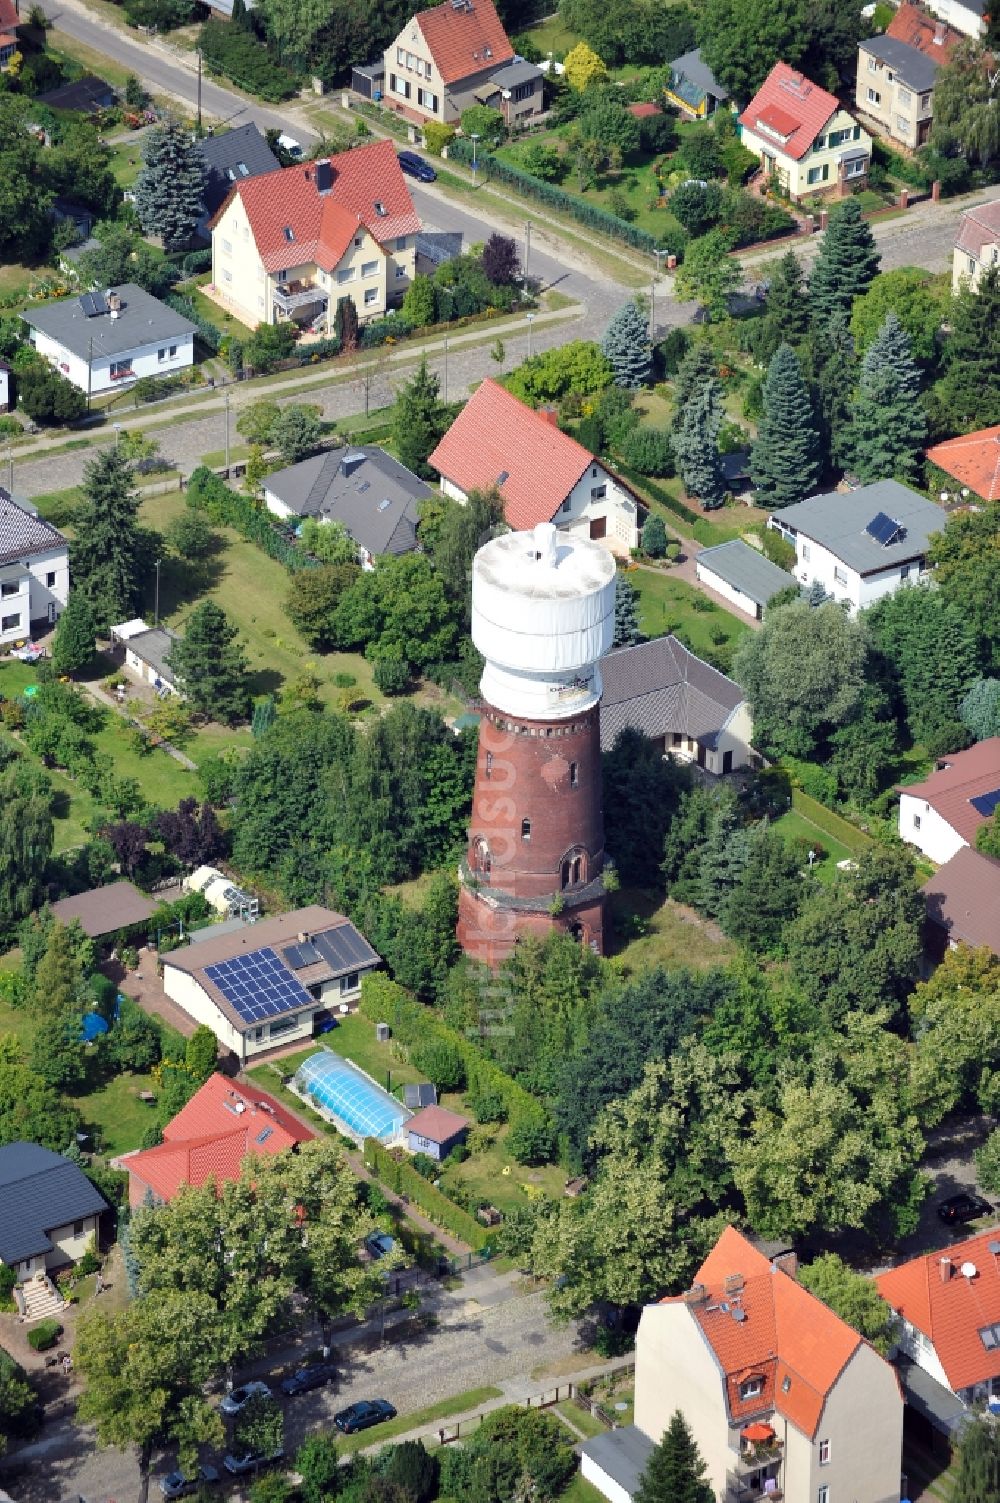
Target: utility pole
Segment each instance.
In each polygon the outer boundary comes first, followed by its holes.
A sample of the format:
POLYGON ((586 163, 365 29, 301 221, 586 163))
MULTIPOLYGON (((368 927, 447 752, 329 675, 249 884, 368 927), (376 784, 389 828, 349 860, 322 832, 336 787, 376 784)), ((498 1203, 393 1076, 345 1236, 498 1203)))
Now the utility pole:
POLYGON ((8 474, 8 489, 10 494, 13 495, 14 473, 14 462, 12 449, 8 444, 7 452, 8 474))
POLYGON ((651 338, 655 335, 655 299, 656 283, 655 279, 651 282, 650 293, 650 310, 649 333, 651 338))
POLYGON ((530 221, 525 223, 525 238, 526 242, 524 268, 524 280, 526 284, 529 277, 530 256, 531 248, 531 236, 532 226, 530 221))
POLYGON ((158 628, 159 620, 160 571, 162 559, 158 558, 155 565, 155 593, 154 616, 154 626, 158 628))
POLYGON ((449 342, 447 334, 444 337, 444 389, 443 398, 446 403, 448 399, 449 382, 448 378, 449 374, 448 363, 449 342))
POLYGON ((92 381, 93 341, 92 334, 89 338, 88 361, 87 403, 88 414, 91 409, 92 381))
POLYGON ((197 50, 198 67, 197 65, 197 105, 196 128, 197 137, 200 139, 202 135, 202 53, 200 47, 197 50))
POLYGON ((230 395, 227 389, 224 396, 225 418, 225 461, 226 475, 228 480, 230 468, 230 395))
POLYGON ((472 168, 475 181, 477 174, 477 145, 480 138, 479 133, 470 133, 470 138, 473 144, 473 161, 472 168))
POLYGON ((527 313, 526 318, 528 329, 528 358, 532 358, 532 326, 534 319, 534 313, 527 313))

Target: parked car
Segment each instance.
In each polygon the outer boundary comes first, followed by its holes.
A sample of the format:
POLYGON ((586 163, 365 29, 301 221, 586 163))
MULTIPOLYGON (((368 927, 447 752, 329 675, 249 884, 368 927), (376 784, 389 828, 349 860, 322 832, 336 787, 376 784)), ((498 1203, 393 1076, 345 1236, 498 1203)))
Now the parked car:
POLYGON ((281 1391, 288 1396, 293 1396, 322 1387, 335 1380, 339 1374, 333 1363, 321 1362, 298 1369, 281 1382, 281 1391))
POLYGON ((270 1455, 259 1453, 248 1452, 238 1456, 231 1453, 224 1457, 223 1464, 226 1471, 234 1476, 241 1476, 249 1474, 263 1467, 284 1459, 284 1446, 280 1446, 270 1455))
POLYGON ((254 1381, 232 1390, 224 1396, 220 1404, 221 1413, 231 1416, 239 1414, 248 1402, 255 1396, 271 1398, 271 1388, 263 1381, 254 1381))
POLYGON ((992 1204, 980 1196, 971 1192, 961 1192, 942 1201, 937 1208, 937 1214, 946 1226, 956 1226, 992 1214, 993 1210, 992 1204))
POLYGON ((281 133, 277 139, 277 146, 293 158, 297 160, 302 158, 303 154, 303 149, 300 143, 296 139, 285 133, 281 133))
POLYGON ((381 1232, 374 1232, 365 1238, 364 1245, 372 1259, 378 1259, 391 1253, 395 1250, 396 1244, 395 1239, 387 1233, 381 1232))
POLYGON ((334 1426, 344 1434, 352 1434, 371 1427, 396 1416, 398 1410, 383 1398, 369 1401, 358 1401, 334 1415, 334 1426))
POLYGON ((187 1476, 178 1469, 160 1478, 159 1485, 160 1491, 166 1499, 177 1499, 185 1497, 196 1492, 202 1487, 218 1484, 221 1480, 221 1474, 215 1467, 208 1465, 201 1465, 194 1476, 187 1476))
POLYGON ((416 153, 409 151, 401 151, 398 155, 400 166, 403 172, 414 177, 420 181, 427 183, 435 181, 437 176, 436 170, 424 159, 416 153))

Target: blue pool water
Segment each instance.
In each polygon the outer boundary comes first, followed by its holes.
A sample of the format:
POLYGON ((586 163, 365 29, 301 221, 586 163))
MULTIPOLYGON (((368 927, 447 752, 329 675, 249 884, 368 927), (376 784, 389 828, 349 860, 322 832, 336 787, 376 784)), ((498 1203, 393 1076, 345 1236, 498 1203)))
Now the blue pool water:
POLYGON ((348 1060, 327 1049, 322 1049, 305 1060, 296 1073, 294 1084, 298 1089, 342 1123, 357 1138, 374 1137, 384 1141, 391 1139, 411 1114, 405 1107, 348 1060))

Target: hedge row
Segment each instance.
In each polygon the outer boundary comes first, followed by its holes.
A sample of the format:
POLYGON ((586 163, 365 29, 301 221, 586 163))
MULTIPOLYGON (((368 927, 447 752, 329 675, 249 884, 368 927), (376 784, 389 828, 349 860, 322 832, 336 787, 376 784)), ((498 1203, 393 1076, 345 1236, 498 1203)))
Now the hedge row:
POLYGON ((196 325, 199 338, 213 354, 218 352, 222 337, 221 333, 216 327, 203 317, 191 299, 178 293, 168 293, 162 300, 176 312, 187 318, 196 325))
MULTIPOLYGON (((868 836, 821 803, 802 788, 793 785, 791 797, 792 808, 820 829, 845 846, 856 856, 871 848, 872 842, 868 836)), ((798 764, 791 770, 794 782, 801 779, 801 769, 798 764)))
POLYGON ((481 1250, 490 1240, 490 1234, 475 1218, 458 1206, 419 1173, 409 1162, 397 1160, 376 1138, 366 1138, 364 1144, 365 1165, 392 1191, 407 1198, 418 1206, 430 1220, 464 1242, 475 1251, 481 1250))
MULTIPOLYGON (((526 196, 535 199, 545 206, 566 213, 587 228, 597 231, 632 247, 651 254, 662 247, 654 236, 616 216, 485 152, 478 151, 476 166, 491 178, 513 187, 526 196)), ((458 137, 448 148, 449 157, 470 165, 473 159, 473 145, 458 137)), ((665 249, 679 251, 680 247, 669 246, 665 249)))
POLYGON ((216 524, 233 527, 243 537, 256 545, 291 572, 317 566, 318 561, 306 554, 294 544, 275 526, 268 513, 251 499, 231 490, 222 479, 204 466, 200 466, 191 474, 187 490, 187 504, 203 512, 216 524))
POLYGON ((698 541, 706 545, 723 542, 740 535, 740 528, 727 529, 716 527, 671 494, 657 482, 624 464, 616 461, 615 468, 641 492, 645 492, 684 522, 698 541))
POLYGON ((360 1010, 371 1022, 387 1022, 399 1040, 407 1046, 437 1041, 457 1051, 465 1068, 467 1094, 473 1098, 494 1094, 504 1101, 510 1125, 530 1124, 551 1128, 549 1116, 539 1101, 484 1055, 473 1041, 444 1023, 425 1006, 411 998, 399 985, 380 973, 370 973, 363 978, 360 1010))

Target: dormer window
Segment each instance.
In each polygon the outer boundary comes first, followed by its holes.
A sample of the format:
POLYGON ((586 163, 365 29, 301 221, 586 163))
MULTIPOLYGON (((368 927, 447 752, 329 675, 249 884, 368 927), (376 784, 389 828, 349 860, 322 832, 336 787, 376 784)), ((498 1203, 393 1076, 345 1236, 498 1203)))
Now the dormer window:
POLYGON ((387 217, 388 210, 382 201, 374 201, 374 207, 376 214, 380 217, 387 217))
POLYGON ((284 236, 287 242, 292 243, 295 239, 294 231, 291 226, 286 225, 283 230, 284 236))
POLYGON ((759 1374, 754 1374, 740 1382, 739 1391, 741 1400, 749 1400, 759 1397, 763 1390, 763 1376, 759 1374))

